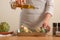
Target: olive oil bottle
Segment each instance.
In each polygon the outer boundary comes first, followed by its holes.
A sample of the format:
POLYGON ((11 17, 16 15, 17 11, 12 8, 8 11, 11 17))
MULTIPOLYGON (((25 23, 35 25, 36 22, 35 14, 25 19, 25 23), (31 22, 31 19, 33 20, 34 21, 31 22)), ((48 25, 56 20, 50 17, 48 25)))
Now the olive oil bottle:
POLYGON ((11 8, 14 9, 16 9, 18 7, 22 9, 22 8, 29 9, 33 9, 37 8, 31 5, 24 4, 22 5, 17 3, 17 0, 16 2, 12 2, 11 4, 11 8))

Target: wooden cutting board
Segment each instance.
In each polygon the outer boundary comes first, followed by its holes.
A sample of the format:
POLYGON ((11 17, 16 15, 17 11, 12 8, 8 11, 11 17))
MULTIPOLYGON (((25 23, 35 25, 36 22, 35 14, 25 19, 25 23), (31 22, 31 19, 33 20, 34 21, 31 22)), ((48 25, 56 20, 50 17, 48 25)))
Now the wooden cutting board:
POLYGON ((38 32, 28 33, 23 32, 21 33, 16 34, 19 36, 46 36, 46 33, 40 33, 38 32))

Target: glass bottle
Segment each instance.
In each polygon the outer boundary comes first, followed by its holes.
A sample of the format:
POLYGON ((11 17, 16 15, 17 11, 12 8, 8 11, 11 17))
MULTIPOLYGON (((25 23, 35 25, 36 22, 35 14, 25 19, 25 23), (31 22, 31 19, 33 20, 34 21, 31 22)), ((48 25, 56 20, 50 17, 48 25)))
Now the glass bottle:
POLYGON ((11 7, 12 9, 16 9, 18 7, 22 9, 22 8, 29 9, 33 9, 37 8, 32 5, 26 4, 26 0, 25 2, 20 0, 22 2, 18 3, 18 1, 15 1, 11 3, 11 7))

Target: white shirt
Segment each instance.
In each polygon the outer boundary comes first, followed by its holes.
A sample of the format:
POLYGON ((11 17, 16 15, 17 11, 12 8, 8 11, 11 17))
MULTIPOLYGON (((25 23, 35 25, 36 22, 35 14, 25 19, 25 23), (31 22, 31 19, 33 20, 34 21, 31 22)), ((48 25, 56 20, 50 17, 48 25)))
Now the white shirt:
POLYGON ((28 4, 32 5, 37 8, 39 9, 22 9, 21 18, 21 24, 28 25, 29 28, 35 28, 30 26, 32 25, 35 26, 39 26, 43 21, 45 17, 44 14, 48 12, 49 13, 52 15, 53 15, 53 11, 54 7, 53 8, 54 4, 53 6, 54 1, 52 0, 26 0, 26 4, 28 4))

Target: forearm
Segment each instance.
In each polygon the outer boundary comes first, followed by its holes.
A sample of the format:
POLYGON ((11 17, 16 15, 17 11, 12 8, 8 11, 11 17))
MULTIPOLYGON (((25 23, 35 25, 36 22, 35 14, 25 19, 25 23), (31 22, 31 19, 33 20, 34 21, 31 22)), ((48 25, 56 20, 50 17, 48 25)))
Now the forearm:
POLYGON ((48 21, 49 21, 52 16, 50 13, 46 13, 45 16, 45 20, 48 21))
POLYGON ((45 16, 45 20, 49 21, 51 17, 52 15, 53 17, 54 7, 54 0, 47 0, 46 7, 45 16))

